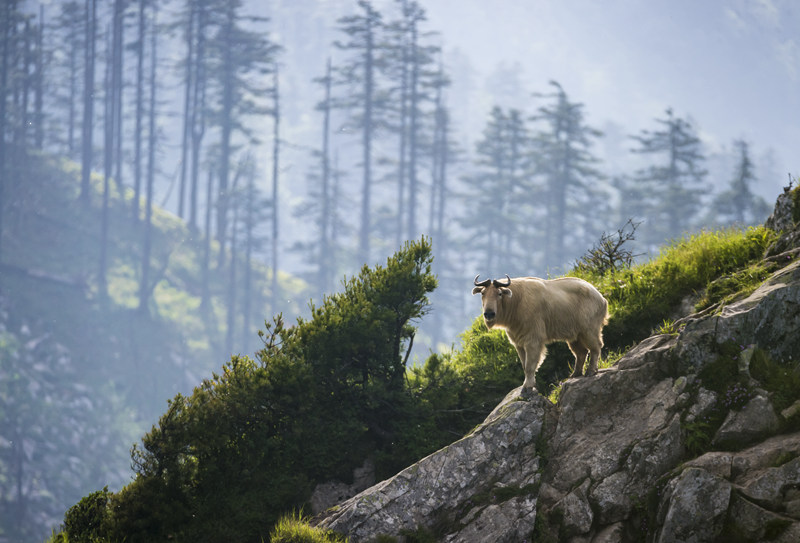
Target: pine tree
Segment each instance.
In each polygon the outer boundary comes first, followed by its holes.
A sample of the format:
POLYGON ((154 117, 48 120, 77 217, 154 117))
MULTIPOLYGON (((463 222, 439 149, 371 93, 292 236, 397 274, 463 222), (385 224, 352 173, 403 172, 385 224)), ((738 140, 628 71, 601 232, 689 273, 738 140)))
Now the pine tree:
POLYGON ((467 219, 462 221, 462 225, 468 232, 467 244, 471 251, 477 254, 484 273, 516 273, 510 269, 506 271, 497 270, 500 264, 499 253, 503 254, 502 267, 520 268, 519 253, 514 245, 521 230, 521 217, 514 211, 518 209, 518 191, 523 185, 523 180, 529 170, 529 154, 530 136, 520 111, 514 109, 506 113, 496 105, 492 110, 481 140, 476 143, 477 173, 465 177, 463 181, 467 189, 467 219))
POLYGON ((572 259, 585 250, 584 244, 593 237, 594 225, 587 222, 598 214, 597 184, 603 176, 595 167, 599 160, 590 153, 593 142, 601 136, 601 132, 586 125, 583 119, 583 104, 571 102, 562 87, 556 82, 550 82, 555 92, 544 96, 552 100, 550 104, 539 107, 533 121, 543 126, 534 134, 537 172, 544 178, 544 189, 546 201, 545 230, 545 265, 549 268, 560 270, 572 259))
POLYGON ((770 208, 764 199, 752 193, 750 186, 758 181, 754 173, 752 160, 750 159, 749 144, 743 140, 736 140, 734 144, 738 160, 729 188, 715 197, 711 207, 715 216, 710 218, 713 222, 723 225, 733 224, 744 225, 751 225, 762 222, 770 212, 770 208))
POLYGON ((433 139, 434 122, 428 120, 434 118, 437 88, 445 81, 441 68, 435 66, 435 58, 440 52, 440 47, 425 43, 433 34, 424 32, 420 26, 427 20, 425 10, 415 1, 397 0, 401 10, 400 19, 387 25, 388 47, 383 51, 381 64, 388 83, 386 103, 392 130, 397 133, 399 146, 397 158, 397 224, 396 241, 399 246, 404 239, 414 239, 419 236, 422 212, 419 198, 422 187, 421 170, 423 160, 427 155, 433 139))
POLYGON ((76 151, 77 147, 75 131, 77 126, 77 119, 80 109, 79 96, 81 69, 81 60, 84 46, 83 13, 80 4, 76 1, 70 1, 60 5, 60 9, 55 22, 56 30, 54 39, 60 44, 67 44, 57 49, 67 57, 56 64, 53 79, 60 81, 68 81, 67 85, 56 85, 53 91, 56 110, 48 112, 51 117, 55 116, 58 112, 64 112, 67 117, 61 121, 65 124, 64 134, 59 134, 57 143, 62 144, 62 153, 71 158, 76 158, 76 151))
POLYGON ((701 197, 706 192, 702 184, 707 172, 701 168, 704 159, 702 144, 689 120, 673 116, 672 108, 667 108, 665 118, 655 120, 662 128, 653 132, 645 130, 633 138, 640 146, 633 152, 649 156, 660 157, 660 161, 638 172, 635 179, 648 196, 639 216, 645 220, 644 241, 654 247, 669 239, 680 236, 682 232, 692 228, 701 206, 701 197))
MULTIPOLYGON (((211 82, 216 90, 213 117, 220 132, 218 171, 218 185, 216 203, 216 236, 220 243, 218 267, 222 267, 224 261, 225 243, 228 238, 229 186, 232 158, 240 144, 235 138, 240 135, 246 139, 253 140, 244 117, 270 114, 271 110, 264 101, 271 91, 262 84, 263 76, 271 73, 275 65, 275 59, 280 49, 260 32, 248 30, 243 26, 244 18, 241 0, 222 2, 217 31, 208 44, 212 66, 208 73, 217 76, 211 82)), ((249 18, 254 22, 267 22, 263 19, 249 18)))
POLYGON ((339 30, 350 38, 347 42, 336 41, 333 46, 349 55, 349 59, 336 67, 334 83, 338 86, 345 86, 346 97, 334 100, 334 107, 348 109, 352 114, 349 124, 361 130, 362 161, 361 166, 363 170, 357 258, 360 263, 367 263, 370 258, 370 235, 372 227, 371 208, 372 204, 373 178, 372 170, 374 138, 380 119, 382 105, 378 101, 377 76, 377 61, 380 49, 379 34, 383 28, 382 17, 369 0, 359 0, 358 5, 364 14, 346 16, 338 20, 339 30))
POLYGON ((322 115, 321 149, 311 151, 313 168, 305 175, 309 185, 307 196, 294 210, 294 217, 314 217, 315 231, 319 234, 317 238, 301 242, 295 245, 294 250, 305 256, 305 261, 312 267, 308 280, 315 288, 312 296, 316 299, 325 294, 330 294, 333 289, 333 281, 338 265, 336 256, 339 250, 334 233, 341 219, 338 215, 339 204, 335 194, 335 169, 332 165, 331 151, 332 81, 333 68, 331 58, 327 59, 325 76, 313 80, 322 87, 323 98, 315 107, 322 115))

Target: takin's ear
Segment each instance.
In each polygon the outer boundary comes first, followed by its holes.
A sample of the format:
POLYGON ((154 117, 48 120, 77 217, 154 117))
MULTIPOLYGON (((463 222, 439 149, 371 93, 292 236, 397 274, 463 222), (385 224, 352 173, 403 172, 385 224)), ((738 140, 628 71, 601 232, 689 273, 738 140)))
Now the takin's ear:
POLYGON ((505 296, 512 297, 513 294, 510 288, 501 287, 497 290, 499 290, 500 294, 505 296))
POLYGON ((473 295, 478 294, 483 292, 484 288, 485 287, 479 287, 477 286, 472 289, 472 293, 473 295))

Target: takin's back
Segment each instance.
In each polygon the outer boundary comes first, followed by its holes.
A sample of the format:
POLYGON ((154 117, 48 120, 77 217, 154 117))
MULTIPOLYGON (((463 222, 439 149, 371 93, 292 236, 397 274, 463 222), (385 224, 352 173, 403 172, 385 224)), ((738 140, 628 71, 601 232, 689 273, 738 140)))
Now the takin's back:
POLYGON ((591 284, 579 278, 567 277, 548 280, 534 277, 513 278, 510 285, 513 292, 512 300, 517 297, 516 304, 515 318, 506 325, 508 329, 528 328, 533 325, 539 333, 545 335, 547 341, 574 339, 580 332, 591 332, 598 334, 608 319, 607 302, 600 292, 591 284))

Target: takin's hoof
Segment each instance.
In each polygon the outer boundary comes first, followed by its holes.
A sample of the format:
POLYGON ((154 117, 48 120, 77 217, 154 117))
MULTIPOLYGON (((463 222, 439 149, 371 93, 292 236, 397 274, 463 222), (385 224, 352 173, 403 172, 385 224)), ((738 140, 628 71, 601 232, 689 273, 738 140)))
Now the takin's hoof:
POLYGON ((583 376, 583 374, 581 373, 576 372, 572 372, 569 377, 571 379, 575 378, 579 378, 583 376))

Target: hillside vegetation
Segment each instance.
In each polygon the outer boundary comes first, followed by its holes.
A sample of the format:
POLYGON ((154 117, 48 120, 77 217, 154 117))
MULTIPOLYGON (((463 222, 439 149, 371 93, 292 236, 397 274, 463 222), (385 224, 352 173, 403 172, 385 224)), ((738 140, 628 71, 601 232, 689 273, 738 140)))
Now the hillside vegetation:
MULTIPOLYGON (((188 396, 177 395, 166 412, 133 452, 137 478, 118 493, 103 491, 88 496, 67 512, 61 541, 92 537, 113 541, 146 541, 169 538, 179 541, 256 541, 268 538, 272 527, 285 512, 302 508, 315 484, 335 477, 346 481, 367 456, 376 461, 378 478, 385 477, 466 434, 513 388, 522 381, 522 372, 514 350, 500 331, 487 332, 479 318, 462 336, 459 350, 430 356, 422 367, 406 368, 403 361, 414 334, 411 323, 427 312, 428 295, 435 286, 429 241, 410 242, 382 266, 366 268, 347 282, 344 294, 327 297, 308 320, 300 319, 291 327, 278 317, 261 333, 266 346, 254 358, 236 357, 188 396)), ((619 354, 658 328, 669 333, 682 305, 701 310, 742 295, 762 280, 769 266, 761 257, 776 235, 765 227, 702 233, 674 242, 649 262, 610 271, 584 264, 572 272, 593 281, 609 300, 612 315, 606 333, 606 358, 613 362, 619 354)), ((568 370, 569 359, 560 348, 553 348, 538 377, 538 390, 548 392, 568 370)), ((281 522, 275 530, 295 528, 296 522, 281 522)))
MULTIPOLYGON (((5 209, 0 270, 0 417, 4 425, 0 447, 0 490, 5 501, 0 506, 0 534, 28 540, 44 537, 46 527, 59 523, 66 508, 92 489, 107 486, 119 489, 129 478, 129 447, 163 411, 167 400, 180 391, 188 391, 227 357, 223 348, 227 330, 225 309, 229 282, 228 266, 217 269, 218 245, 211 244, 208 305, 202 308, 202 235, 192 234, 181 220, 155 206, 153 210, 151 281, 147 307, 139 308, 144 211, 135 222, 132 216, 132 190, 120 195, 112 179, 107 250, 108 300, 99 295, 98 282, 101 242, 101 180, 95 176, 88 209, 78 202, 80 167, 68 161, 32 154, 25 173, 6 186, 6 196, 16 204, 5 209)), ((252 353, 259 342, 255 329, 268 311, 270 269, 252 264, 251 331, 242 330, 241 312, 237 314, 235 348, 246 353, 243 337, 248 336, 252 353)), ((302 291, 303 283, 282 274, 279 284, 294 297, 302 291)))

